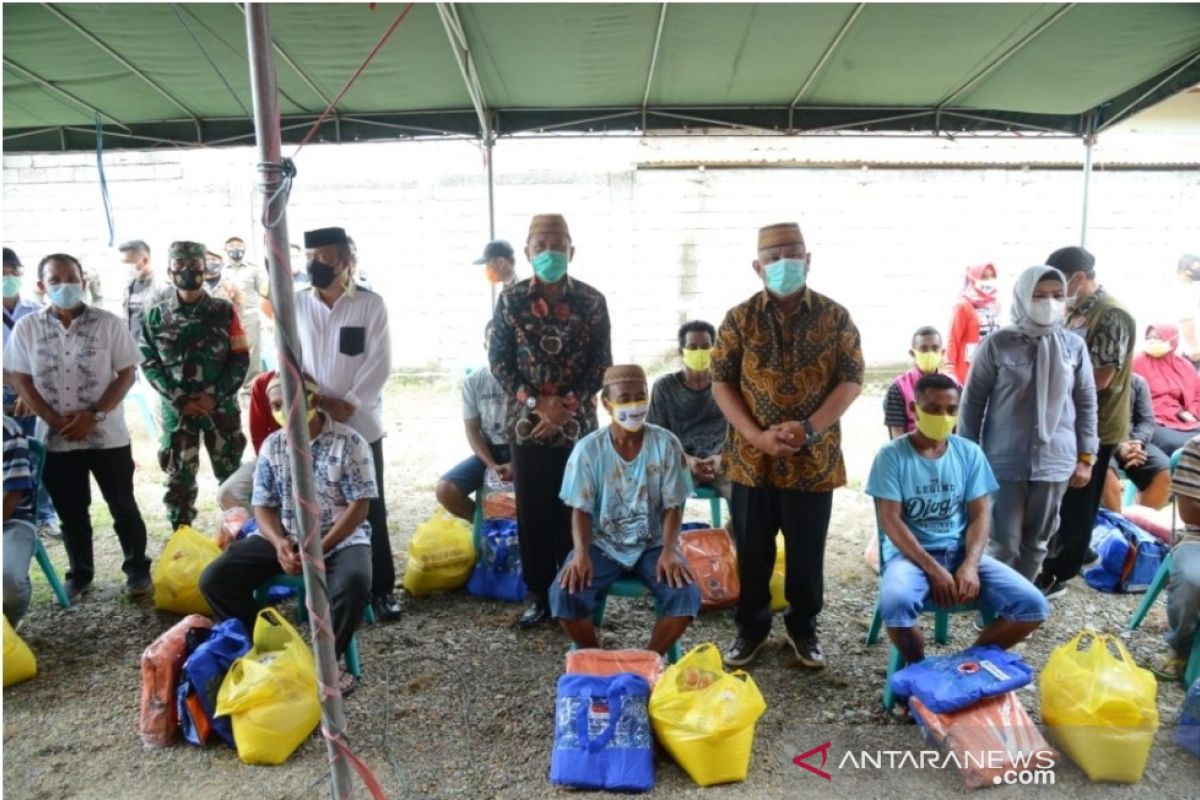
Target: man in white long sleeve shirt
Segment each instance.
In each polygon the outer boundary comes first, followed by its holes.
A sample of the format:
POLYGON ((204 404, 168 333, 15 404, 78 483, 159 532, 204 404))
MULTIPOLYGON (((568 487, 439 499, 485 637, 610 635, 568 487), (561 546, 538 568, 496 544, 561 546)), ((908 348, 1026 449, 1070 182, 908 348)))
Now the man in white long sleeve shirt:
POLYGON ((297 292, 295 307, 297 326, 304 361, 303 368, 314 377, 320 388, 319 408, 360 434, 371 445, 379 496, 371 501, 368 517, 371 526, 372 568, 372 603, 378 617, 387 620, 399 618, 400 606, 394 592, 396 578, 388 529, 384 490, 382 440, 384 433, 381 417, 382 390, 390 372, 390 340, 386 305, 379 296, 354 284, 356 262, 350 241, 343 228, 331 227, 305 232, 310 287, 297 292))

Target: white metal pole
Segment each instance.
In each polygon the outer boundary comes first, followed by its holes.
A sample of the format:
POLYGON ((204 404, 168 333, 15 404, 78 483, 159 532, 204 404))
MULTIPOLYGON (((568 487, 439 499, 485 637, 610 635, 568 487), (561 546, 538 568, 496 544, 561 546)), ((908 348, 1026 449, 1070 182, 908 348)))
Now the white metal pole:
POLYGON ((1086 145, 1083 182, 1082 218, 1081 222, 1080 247, 1086 247, 1087 236, 1088 232, 1091 175, 1093 170, 1093 148, 1096 138, 1094 131, 1094 117, 1089 116, 1088 131, 1084 139, 1085 147, 1086 145))

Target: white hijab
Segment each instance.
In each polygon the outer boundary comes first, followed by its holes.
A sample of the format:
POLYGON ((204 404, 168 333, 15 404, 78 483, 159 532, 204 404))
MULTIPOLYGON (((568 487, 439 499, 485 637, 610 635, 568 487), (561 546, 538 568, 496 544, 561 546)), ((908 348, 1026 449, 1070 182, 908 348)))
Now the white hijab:
POLYGON ((1067 369, 1058 333, 1062 328, 1061 321, 1047 327, 1032 320, 1029 313, 1033 299, 1033 291, 1041 280, 1057 279, 1066 290, 1067 281, 1059 270, 1048 265, 1031 266, 1022 272, 1015 285, 1011 315, 1014 329, 1036 341, 1038 346, 1034 374, 1037 409, 1038 437, 1043 444, 1049 442, 1058 426, 1073 380, 1065 380, 1061 373, 1067 369))

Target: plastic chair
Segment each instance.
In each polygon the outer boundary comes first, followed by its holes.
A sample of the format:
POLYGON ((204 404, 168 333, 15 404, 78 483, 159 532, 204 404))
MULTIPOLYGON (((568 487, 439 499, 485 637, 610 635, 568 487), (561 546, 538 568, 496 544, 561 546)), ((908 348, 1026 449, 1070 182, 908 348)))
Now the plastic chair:
MULTIPOLYGON (((607 604, 608 595, 637 598, 647 595, 649 591, 638 579, 630 577, 622 577, 613 583, 607 592, 599 596, 596 607, 593 612, 593 624, 598 628, 602 627, 604 621, 607 604)), ((678 639, 671 647, 667 653, 668 663, 676 663, 681 657, 681 649, 678 639)), ((655 606, 656 616, 661 616, 662 610, 660 603, 655 597, 655 606)))
MULTIPOLYGON (((1135 630, 1142 622, 1156 601, 1160 593, 1167 583, 1173 563, 1173 551, 1163 561, 1155 576, 1134 613, 1127 624, 1126 629, 1130 631, 1135 630)), ((1182 457, 1183 449, 1181 448, 1172 454, 1170 461, 1170 470, 1172 477, 1182 457)), ((1177 505, 1176 498, 1172 495, 1171 503, 1172 513, 1171 532, 1174 539, 1177 516, 1177 505)))
MULTIPOLYGON (((935 642, 942 645, 949 641, 949 618, 951 614, 961 614, 979 612, 983 617, 985 624, 989 624, 996 618, 989 609, 980 606, 977 602, 945 608, 936 605, 931 596, 922 609, 922 613, 933 613, 935 618, 935 642)), ((882 699, 884 709, 890 711, 896 700, 890 684, 890 677, 906 664, 897 646, 891 643, 882 699)), ((877 599, 871 624, 866 639, 866 644, 872 645, 877 643, 882 629, 882 613, 880 603, 877 599)), ((883 561, 883 546, 884 534, 881 526, 877 526, 878 545, 881 561, 880 580, 880 595, 882 590, 885 563, 883 561)))
POLYGON ((711 523, 713 528, 720 528, 722 524, 722 512, 721 503, 723 498, 716 490, 709 486, 696 485, 690 498, 697 499, 707 499, 710 504, 710 513, 711 523))
MULTIPOLYGON (((308 621, 303 575, 279 575, 256 588, 254 594, 255 601, 260 608, 268 605, 268 590, 273 587, 285 587, 296 591, 298 606, 297 618, 302 624, 308 621)), ((361 666, 357 636, 353 635, 345 653, 346 668, 356 678, 361 678, 361 666)), ((369 624, 375 623, 375 615, 369 602, 364 613, 364 621, 369 624)))
MULTIPOLYGON (((40 537, 35 535, 35 545, 34 556, 39 566, 43 572, 60 607, 65 609, 70 608, 71 603, 45 548, 40 537)), ((34 488, 33 493, 34 517, 37 518, 38 502, 38 494, 37 487, 41 486, 45 459, 45 449, 43 443, 33 439, 28 439, 28 448, 34 464, 34 488)))

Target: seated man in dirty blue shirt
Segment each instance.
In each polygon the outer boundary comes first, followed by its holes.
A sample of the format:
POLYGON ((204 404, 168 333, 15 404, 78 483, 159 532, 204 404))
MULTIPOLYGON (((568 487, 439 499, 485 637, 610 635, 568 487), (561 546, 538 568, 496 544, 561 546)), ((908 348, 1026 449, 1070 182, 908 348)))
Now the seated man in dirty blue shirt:
POLYGON ((643 370, 637 364, 608 367, 603 378, 602 403, 613 419, 610 425, 582 438, 572 452, 566 468, 560 497, 572 510, 573 549, 550 589, 551 612, 578 647, 593 648, 599 646, 591 616, 599 600, 616 580, 629 574, 639 579, 654 595, 660 614, 646 648, 664 655, 698 614, 701 599, 679 546, 682 508, 693 490, 679 440, 666 429, 644 423, 649 409, 647 382, 643 370))

